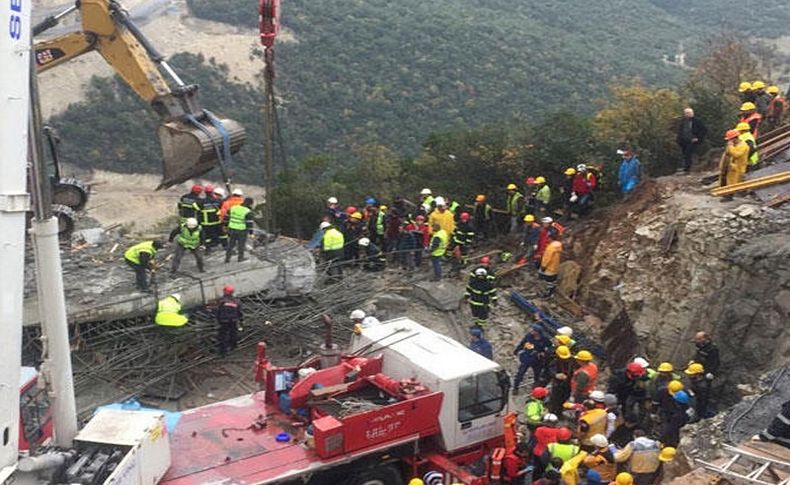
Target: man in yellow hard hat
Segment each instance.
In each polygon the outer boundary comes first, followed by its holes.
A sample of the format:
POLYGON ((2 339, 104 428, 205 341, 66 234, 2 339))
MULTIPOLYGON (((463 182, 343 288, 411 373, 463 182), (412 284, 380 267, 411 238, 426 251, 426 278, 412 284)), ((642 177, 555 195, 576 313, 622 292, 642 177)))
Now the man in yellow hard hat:
POLYGON ((521 215, 523 210, 524 198, 523 194, 518 189, 515 183, 509 183, 506 188, 507 196, 506 211, 510 219, 509 233, 513 234, 517 233, 519 229, 521 221, 521 215))
POLYGON ((770 102, 770 95, 765 91, 766 85, 763 81, 759 80, 752 83, 752 89, 754 93, 754 101, 753 101, 757 108, 757 111, 765 118, 767 114, 768 109, 768 105, 770 102))
POLYGON ((712 381, 706 378, 706 370, 701 363, 691 361, 684 372, 688 378, 691 393, 694 398, 694 407, 697 419, 707 419, 713 417, 716 413, 710 403, 712 381))
POLYGON ((473 213, 473 219, 476 236, 483 240, 487 240, 492 234, 492 230, 493 214, 491 205, 487 201, 487 196, 484 194, 479 194, 475 197, 475 201, 473 213))
POLYGON ((754 102, 754 95, 752 89, 751 83, 746 81, 740 83, 738 89, 742 102, 754 102))
POLYGON ((587 350, 580 350, 574 357, 578 367, 574 372, 571 381, 571 395, 576 403, 582 403, 596 387, 598 374, 598 368, 593 359, 592 353, 587 350))
POLYGON ((524 253, 521 259, 527 264, 534 264, 535 260, 534 256, 536 252, 541 230, 541 224, 537 223, 534 214, 528 214, 523 217, 524 225, 523 239, 520 245, 524 250, 524 253))
POLYGON ((770 130, 779 126, 782 124, 783 116, 787 109, 787 102, 781 94, 780 94, 778 86, 773 85, 768 87, 766 91, 770 97, 766 119, 766 129, 770 130))
POLYGON ((538 215, 545 216, 549 211, 549 206, 551 199, 551 189, 547 182, 546 178, 542 176, 535 177, 536 190, 535 195, 538 211, 538 215))
POLYGON ((560 189, 562 195, 563 209, 566 217, 570 218, 571 216, 573 204, 576 202, 573 200, 573 183, 576 173, 576 169, 573 167, 569 167, 563 171, 564 176, 563 183, 560 189))
POLYGON ((707 129, 699 118, 695 116, 694 109, 687 107, 679 124, 677 132, 676 141, 681 149, 683 156, 683 170, 686 174, 690 173, 691 166, 696 155, 698 148, 703 141, 707 133, 707 129))
POLYGON ((558 345, 555 350, 549 361, 549 365, 551 379, 550 394, 547 403, 547 407, 551 413, 559 415, 564 411, 563 404, 570 398, 571 394, 570 380, 575 368, 575 364, 572 353, 568 346, 564 345, 558 345))
POLYGON ((748 145, 749 147, 748 169, 752 169, 760 162, 759 153, 757 147, 757 142, 751 132, 751 128, 748 123, 743 122, 739 122, 735 128, 740 134, 739 139, 748 145))
POLYGON ((759 136, 759 128, 762 121, 762 115, 758 112, 755 104, 751 102, 744 102, 740 108, 740 116, 739 121, 747 123, 750 125, 752 133, 757 140, 759 136))

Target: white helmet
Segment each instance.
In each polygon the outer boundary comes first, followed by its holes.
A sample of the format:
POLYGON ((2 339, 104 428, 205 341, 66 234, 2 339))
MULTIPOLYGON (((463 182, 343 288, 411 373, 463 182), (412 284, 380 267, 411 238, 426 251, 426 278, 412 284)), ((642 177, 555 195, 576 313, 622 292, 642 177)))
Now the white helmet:
POLYGON ((239 188, 235 188, 237 189, 233 189, 232 194, 232 195, 239 196, 243 196, 243 191, 239 188))
POLYGON ((327 203, 330 204, 338 204, 338 199, 335 197, 330 197, 327 199, 327 203))
POLYGON ((368 247, 370 244, 370 239, 366 237, 362 237, 364 238, 360 238, 358 242, 359 246, 366 247, 368 247))
POLYGON ((475 275, 478 276, 486 276, 487 274, 487 270, 484 268, 477 268, 474 272, 475 275))
POLYGON ((444 206, 446 205, 446 201, 445 200, 442 196, 439 196, 435 198, 435 202, 437 206, 444 206))
POLYGON ((541 220, 542 223, 544 223, 548 224, 553 222, 553 218, 549 217, 543 217, 541 220))
POLYGON ((547 413, 543 418, 542 421, 548 423, 555 423, 559 421, 557 415, 551 413, 547 413))
POLYGON ((178 293, 174 293, 170 296, 180 303, 181 301, 181 295, 178 293))
POLYGON ((580 163, 582 164, 578 164, 576 168, 577 172, 584 172, 588 169, 587 168, 586 164, 580 163))
POLYGON ((573 335, 573 329, 567 326, 564 326, 557 329, 556 333, 560 335, 564 335, 569 337, 573 335))
POLYGON ((602 434, 594 434, 590 439, 591 444, 598 448, 604 448, 608 447, 609 443, 607 438, 602 434))
POLYGON ((573 203, 577 202, 579 198, 577 194, 576 193, 572 193, 571 197, 569 199, 570 202, 573 203))
POLYGON ((607 393, 604 397, 604 402, 608 407, 614 406, 618 404, 618 400, 616 395, 615 394, 607 393))
POLYGON ((605 395, 603 391, 599 390, 594 390, 590 393, 589 398, 596 402, 603 403, 605 400, 605 395))
POLYGON ((351 320, 360 320, 364 319, 366 315, 364 311, 360 309, 356 309, 351 312, 350 317, 351 320))
POLYGON ((319 226, 320 229, 326 229, 330 227, 332 225, 327 221, 322 221, 319 226))
POLYGON ((226 197, 226 193, 225 190, 220 187, 218 187, 214 189, 214 193, 220 197, 222 198, 226 197))
POLYGON ((432 193, 431 189, 427 188, 423 188, 420 193, 420 194, 425 196, 429 195, 433 194, 432 193))
POLYGON ((644 369, 647 369, 649 366, 649 362, 645 359, 641 357, 636 357, 638 358, 633 359, 633 362, 637 364, 644 369))
POLYGON ((194 218, 187 218, 186 223, 186 227, 190 229, 193 229, 198 227, 198 221, 194 218))

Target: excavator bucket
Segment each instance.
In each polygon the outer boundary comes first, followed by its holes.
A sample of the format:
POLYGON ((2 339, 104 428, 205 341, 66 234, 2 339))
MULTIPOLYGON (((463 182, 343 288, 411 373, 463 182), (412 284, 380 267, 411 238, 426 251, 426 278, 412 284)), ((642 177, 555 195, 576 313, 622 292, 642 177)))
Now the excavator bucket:
POLYGON ((158 133, 163 155, 163 179, 158 188, 165 188, 199 176, 209 171, 220 163, 228 162, 227 155, 237 153, 246 140, 246 131, 237 121, 226 119, 217 120, 224 128, 225 133, 221 133, 219 129, 207 121, 199 122, 200 127, 187 122, 177 121, 164 122, 159 126, 158 133), (229 146, 225 146, 226 141, 229 146))

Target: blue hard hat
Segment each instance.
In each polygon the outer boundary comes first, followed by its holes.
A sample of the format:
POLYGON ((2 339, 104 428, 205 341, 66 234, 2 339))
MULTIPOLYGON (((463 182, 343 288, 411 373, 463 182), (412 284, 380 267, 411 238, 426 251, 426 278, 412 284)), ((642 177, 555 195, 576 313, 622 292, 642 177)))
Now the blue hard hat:
POLYGON ((376 199, 372 197, 368 197, 367 199, 366 197, 365 203, 368 205, 375 205, 377 204, 377 200, 376 199))
POLYGON ((483 332, 482 331, 479 327, 474 326, 469 329, 469 334, 476 337, 482 337, 483 332))
POLYGON ((688 404, 690 400, 688 393, 682 390, 680 390, 675 393, 673 397, 675 401, 676 401, 682 404, 688 404))

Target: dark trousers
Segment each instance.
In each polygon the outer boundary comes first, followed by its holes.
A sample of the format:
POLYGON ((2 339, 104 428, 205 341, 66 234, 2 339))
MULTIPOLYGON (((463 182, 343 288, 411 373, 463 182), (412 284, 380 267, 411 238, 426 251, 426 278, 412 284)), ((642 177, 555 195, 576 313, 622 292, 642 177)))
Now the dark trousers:
POLYGON ((238 335, 238 321, 231 321, 229 322, 220 322, 218 326, 218 348, 220 355, 224 356, 227 352, 236 348, 238 335))
POLYGON ((147 290, 149 286, 147 276, 147 270, 143 265, 135 263, 125 258, 126 263, 134 270, 136 279, 136 287, 141 290, 147 290))
POLYGON ((414 256, 414 252, 410 250, 401 250, 399 254, 401 266, 404 270, 413 271, 415 268, 414 256))
POLYGON ((248 233, 246 229, 245 230, 229 229, 229 236, 225 260, 226 263, 230 262, 231 257, 231 253, 236 246, 238 246, 238 261, 240 262, 244 260, 244 255, 248 233))
POLYGON ((681 150, 683 155, 683 169, 686 173, 690 172, 691 166, 696 153, 697 148, 698 144, 689 142, 690 143, 684 143, 680 145, 681 150))
POLYGON ((176 244, 173 260, 171 268, 171 272, 176 272, 179 268, 184 254, 188 251, 194 255, 199 272, 205 272, 203 259, 202 252, 199 248, 191 249, 184 248, 181 244, 176 244))
POLYGON ((552 296, 557 286, 558 275, 555 274, 553 275, 546 274, 542 272, 539 272, 539 277, 542 281, 546 282, 546 293, 542 296, 548 297, 552 296))
POLYGON ((343 250, 334 250, 332 251, 327 251, 323 253, 323 257, 325 261, 329 264, 327 271, 327 275, 332 276, 337 276, 342 277, 343 273, 342 260, 343 254, 343 250))
POLYGON ((202 226, 205 239, 205 243, 206 247, 213 247, 219 245, 225 247, 227 243, 227 239, 222 239, 223 232, 222 225, 218 223, 214 225, 206 225, 202 226))
POLYGON ((520 360, 520 364, 514 379, 513 388, 516 389, 520 386, 529 368, 533 369, 533 386, 539 386, 541 382, 541 377, 543 373, 543 363, 540 359, 520 360))
POLYGON ((473 318, 473 323, 478 326, 483 327, 487 324, 487 322, 489 315, 489 304, 476 304, 470 301, 470 308, 473 318))
POLYGON ((433 268, 434 276, 434 280, 440 280, 442 277, 442 262, 443 256, 431 256, 431 260, 433 268))
POLYGON ((423 255, 423 248, 421 248, 414 251, 414 257, 415 265, 416 267, 420 267, 422 263, 423 255))

